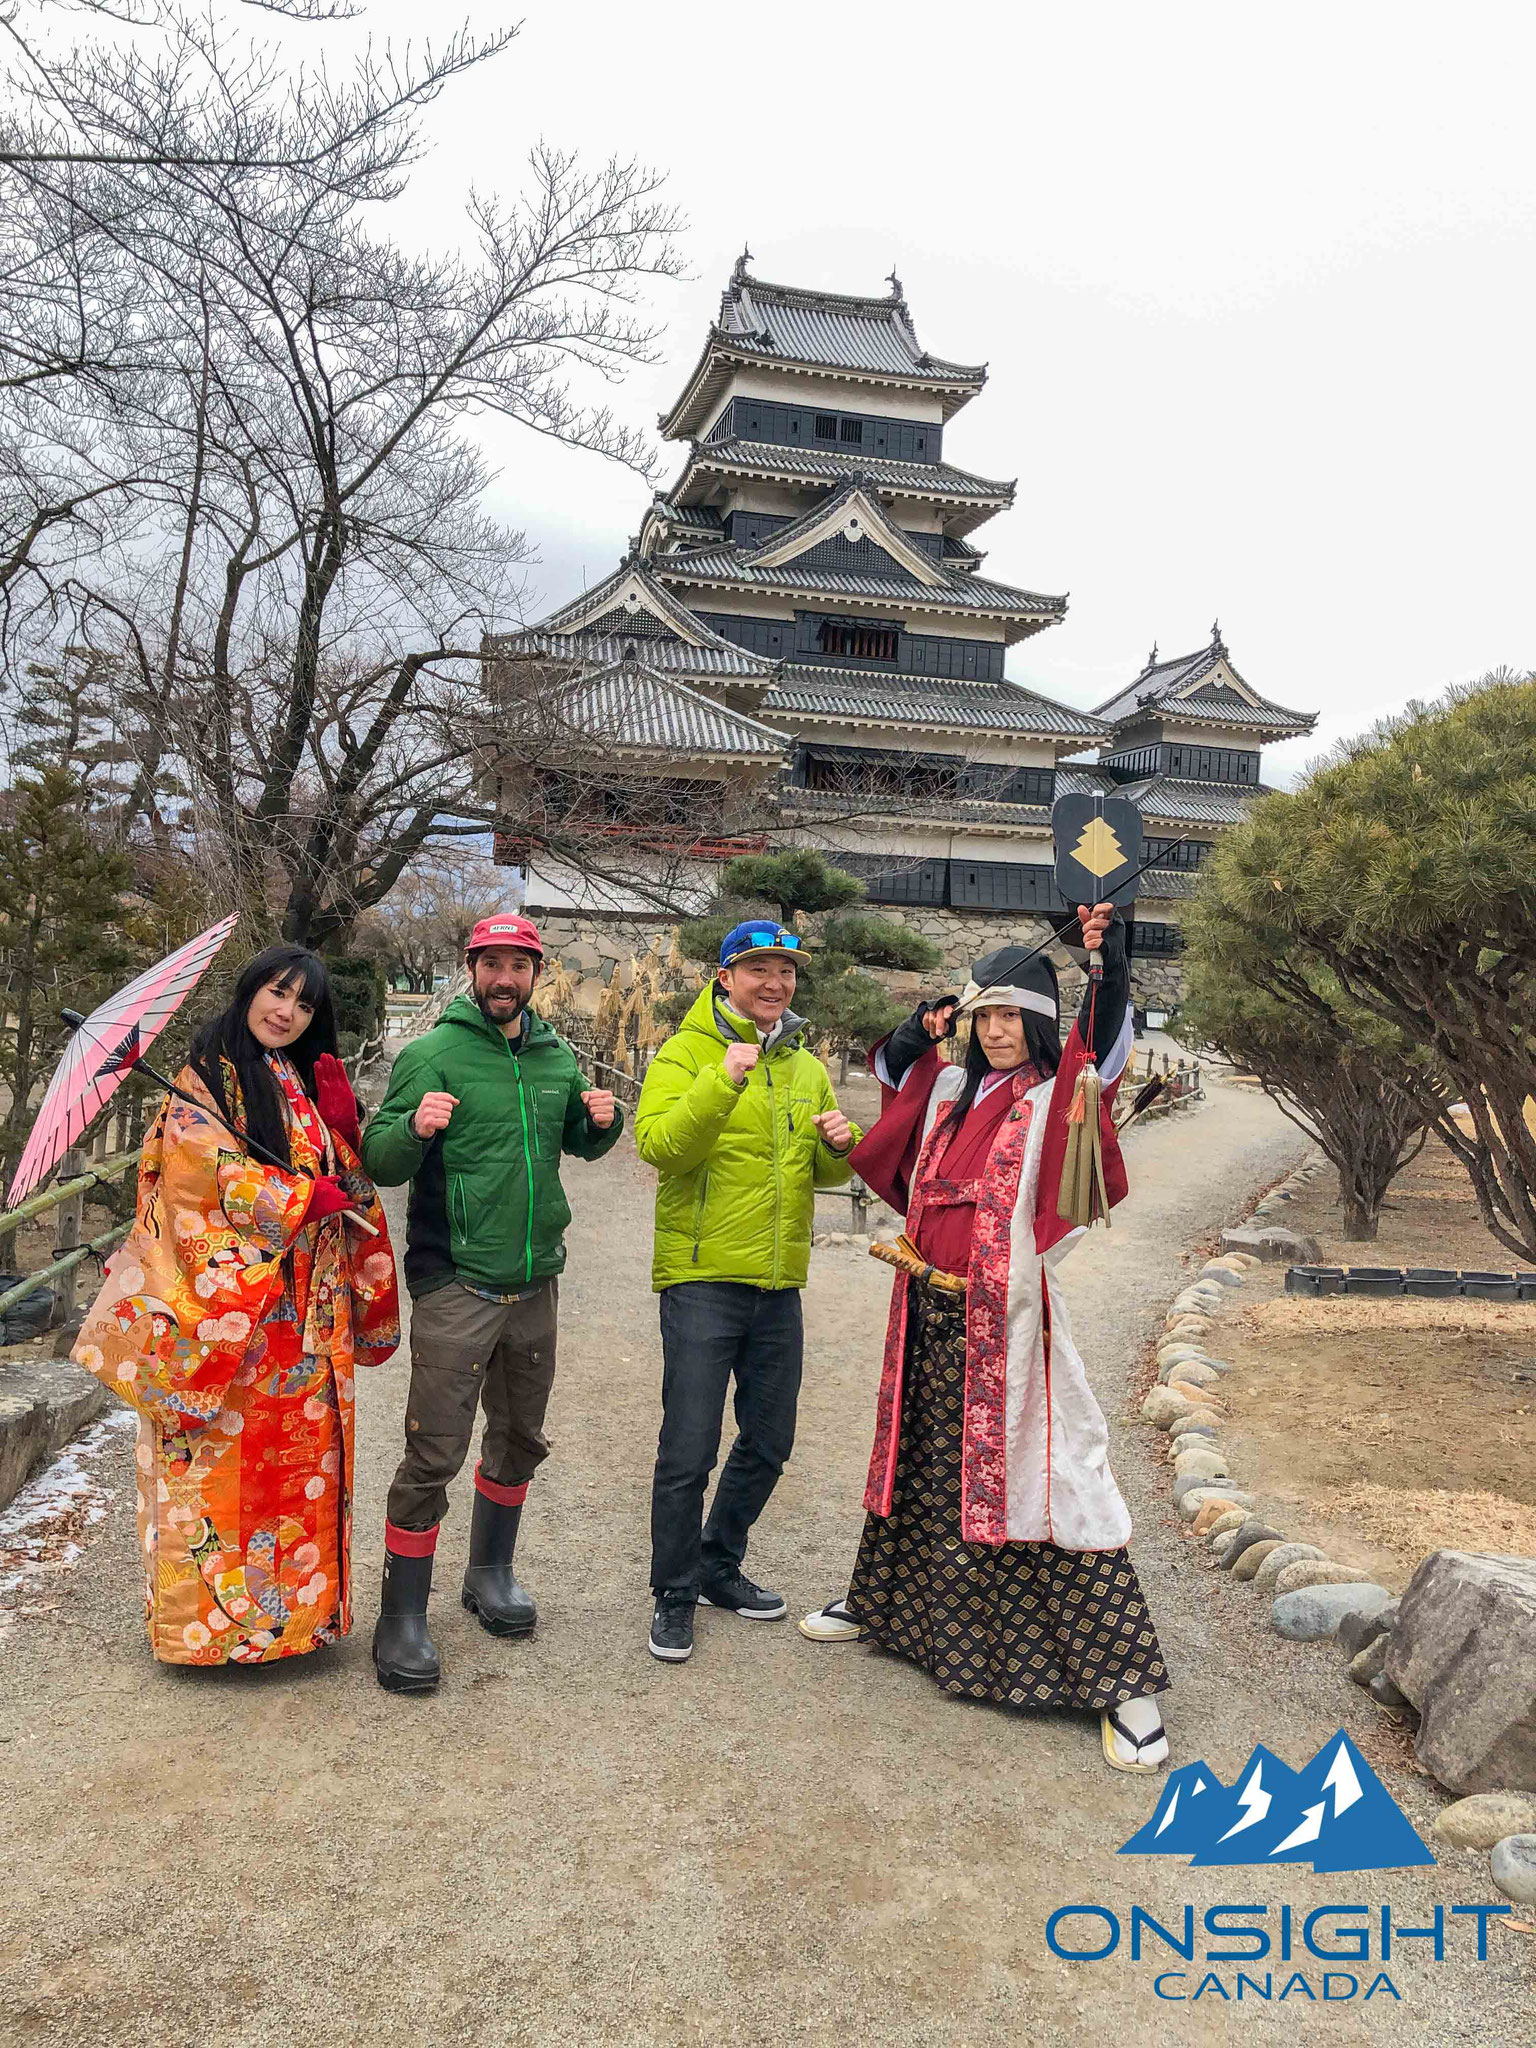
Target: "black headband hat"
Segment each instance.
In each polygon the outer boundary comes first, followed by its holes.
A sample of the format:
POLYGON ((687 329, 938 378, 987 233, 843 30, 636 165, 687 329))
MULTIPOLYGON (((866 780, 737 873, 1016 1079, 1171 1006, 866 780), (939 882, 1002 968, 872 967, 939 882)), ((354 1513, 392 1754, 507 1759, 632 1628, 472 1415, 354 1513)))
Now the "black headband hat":
POLYGON ((1045 954, 1023 945, 1004 945, 976 960, 956 1014, 969 1014, 980 1007, 1011 1006, 1058 1022, 1059 1016, 1059 992, 1056 968, 1045 954))

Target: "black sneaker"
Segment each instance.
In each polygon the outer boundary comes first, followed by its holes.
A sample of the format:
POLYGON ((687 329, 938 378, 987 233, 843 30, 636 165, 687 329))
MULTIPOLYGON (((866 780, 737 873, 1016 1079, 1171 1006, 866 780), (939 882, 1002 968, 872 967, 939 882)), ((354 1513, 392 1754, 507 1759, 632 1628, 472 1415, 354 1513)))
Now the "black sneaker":
POLYGON ((686 1593, 666 1592, 658 1596, 649 1637, 649 1653, 660 1661, 684 1662, 692 1655, 694 1632, 694 1599, 686 1593))
POLYGON ((707 1606, 730 1610, 747 1619, 762 1620, 781 1618, 785 1615, 787 1604, 783 1597, 759 1587, 737 1570, 707 1583, 700 1595, 701 1603, 707 1606))

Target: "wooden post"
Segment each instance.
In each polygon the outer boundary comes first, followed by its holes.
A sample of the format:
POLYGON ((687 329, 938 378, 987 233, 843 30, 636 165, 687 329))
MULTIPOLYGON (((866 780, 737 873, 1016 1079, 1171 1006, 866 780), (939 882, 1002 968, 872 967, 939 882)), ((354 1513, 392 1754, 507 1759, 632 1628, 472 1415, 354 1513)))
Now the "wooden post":
MULTIPOLYGON (((84 1195, 76 1193, 62 1200, 56 1212, 58 1219, 55 1258, 80 1246, 84 1195)), ((58 1277, 56 1320, 62 1322, 72 1316, 75 1310, 77 1265, 58 1277)), ((71 1147, 63 1156, 60 1166, 60 1177, 65 1181, 86 1171, 86 1155, 81 1147, 71 1147)))

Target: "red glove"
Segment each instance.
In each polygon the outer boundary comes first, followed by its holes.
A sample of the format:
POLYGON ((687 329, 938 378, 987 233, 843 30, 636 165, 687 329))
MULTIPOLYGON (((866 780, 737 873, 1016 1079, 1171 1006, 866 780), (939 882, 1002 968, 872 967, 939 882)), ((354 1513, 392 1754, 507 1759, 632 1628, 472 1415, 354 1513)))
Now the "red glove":
POLYGON ((354 1206, 352 1200, 344 1191, 338 1178, 333 1176, 324 1176, 316 1179, 302 1222, 306 1225, 354 1206))
POLYGON ((314 1068, 316 1105, 323 1120, 332 1132, 356 1151, 360 1143, 361 1130, 358 1104, 341 1061, 329 1053, 318 1056, 314 1068))

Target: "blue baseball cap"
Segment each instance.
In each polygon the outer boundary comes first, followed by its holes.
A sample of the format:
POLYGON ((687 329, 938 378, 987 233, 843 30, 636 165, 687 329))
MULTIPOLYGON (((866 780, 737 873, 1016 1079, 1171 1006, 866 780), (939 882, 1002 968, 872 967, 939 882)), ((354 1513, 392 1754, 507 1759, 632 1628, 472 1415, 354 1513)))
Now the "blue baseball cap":
POLYGON ((737 924, 725 936, 720 946, 719 965, 723 967, 733 965, 750 954, 768 952, 795 955, 803 951, 801 936, 771 921, 749 920, 737 924))

